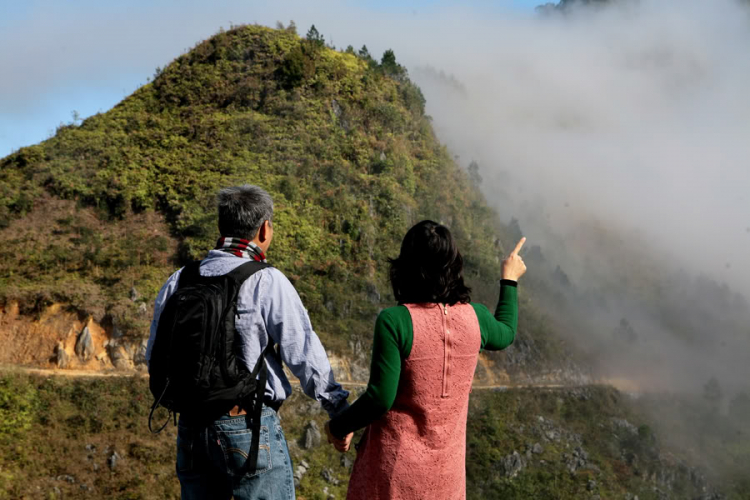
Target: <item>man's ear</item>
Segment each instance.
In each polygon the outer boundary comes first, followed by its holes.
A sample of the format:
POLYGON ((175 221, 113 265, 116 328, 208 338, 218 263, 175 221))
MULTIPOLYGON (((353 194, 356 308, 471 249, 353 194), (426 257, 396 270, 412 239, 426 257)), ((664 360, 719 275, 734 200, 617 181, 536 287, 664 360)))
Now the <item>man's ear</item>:
POLYGON ((259 229, 258 238, 259 242, 265 242, 268 238, 268 227, 269 221, 265 220, 261 225, 259 229))

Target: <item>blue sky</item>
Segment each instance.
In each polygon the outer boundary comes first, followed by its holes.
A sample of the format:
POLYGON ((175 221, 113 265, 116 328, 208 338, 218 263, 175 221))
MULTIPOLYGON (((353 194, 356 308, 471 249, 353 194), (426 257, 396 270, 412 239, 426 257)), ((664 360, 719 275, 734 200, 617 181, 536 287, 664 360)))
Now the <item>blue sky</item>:
POLYGON ((109 109, 148 80, 157 66, 163 66, 197 42, 232 24, 257 23, 269 25, 294 19, 302 33, 312 22, 338 46, 367 44, 374 54, 391 47, 398 50, 398 40, 373 40, 352 36, 358 19, 366 23, 368 16, 428 16, 442 10, 459 8, 484 16, 497 16, 510 12, 531 13, 540 0, 516 0, 456 2, 383 0, 362 2, 324 1, 316 3, 296 1, 265 3, 242 0, 223 0, 212 2, 189 0, 133 0, 125 2, 30 0, 22 1, 0 0, 0 68, 4 69, 0 83, 0 158, 21 147, 40 142, 53 134, 58 125, 71 122, 73 110, 83 118, 109 109))

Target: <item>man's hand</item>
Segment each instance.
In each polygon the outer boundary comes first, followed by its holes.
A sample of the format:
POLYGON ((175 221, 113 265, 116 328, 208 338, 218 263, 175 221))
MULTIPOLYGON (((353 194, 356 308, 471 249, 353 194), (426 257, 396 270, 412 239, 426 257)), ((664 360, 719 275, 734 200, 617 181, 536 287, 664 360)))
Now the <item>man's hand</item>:
POLYGON ((526 272, 526 266, 519 254, 520 251, 526 240, 523 236, 512 252, 502 263, 502 279, 506 279, 516 281, 526 272))
POLYGON ((339 439, 332 434, 330 430, 330 421, 325 423, 325 430, 328 438, 328 442, 334 445, 337 450, 341 452, 347 452, 350 448, 351 442, 353 437, 353 433, 350 433, 342 439, 339 439))

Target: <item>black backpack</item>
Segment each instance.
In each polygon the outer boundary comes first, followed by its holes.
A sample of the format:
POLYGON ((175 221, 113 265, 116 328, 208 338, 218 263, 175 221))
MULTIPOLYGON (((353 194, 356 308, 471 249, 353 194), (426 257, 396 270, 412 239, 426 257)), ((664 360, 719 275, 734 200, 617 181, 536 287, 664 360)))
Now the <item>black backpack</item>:
POLYGON ((150 388, 155 400, 147 423, 151 432, 158 433, 166 426, 170 418, 155 432, 152 427, 153 413, 158 406, 163 406, 172 414, 180 413, 199 424, 206 425, 223 415, 236 405, 242 404, 252 419, 253 433, 248 469, 253 471, 257 457, 261 410, 267 376, 265 357, 274 347, 269 338, 268 347, 260 356, 251 373, 236 356, 237 334, 235 326, 237 295, 242 284, 250 275, 270 265, 254 261, 240 265, 228 274, 208 277, 199 275, 200 260, 185 266, 180 275, 177 289, 167 301, 160 316, 149 362, 150 388))

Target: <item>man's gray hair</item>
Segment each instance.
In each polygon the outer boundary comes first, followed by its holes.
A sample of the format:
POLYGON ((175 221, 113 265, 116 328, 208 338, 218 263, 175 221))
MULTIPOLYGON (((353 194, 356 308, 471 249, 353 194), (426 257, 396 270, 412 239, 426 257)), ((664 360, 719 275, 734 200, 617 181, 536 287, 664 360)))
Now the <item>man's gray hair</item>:
POLYGON ((222 236, 243 238, 250 240, 255 237, 260 227, 265 220, 271 221, 273 213, 273 201, 270 195, 260 187, 246 184, 241 186, 231 187, 220 190, 217 196, 219 230, 222 236))

